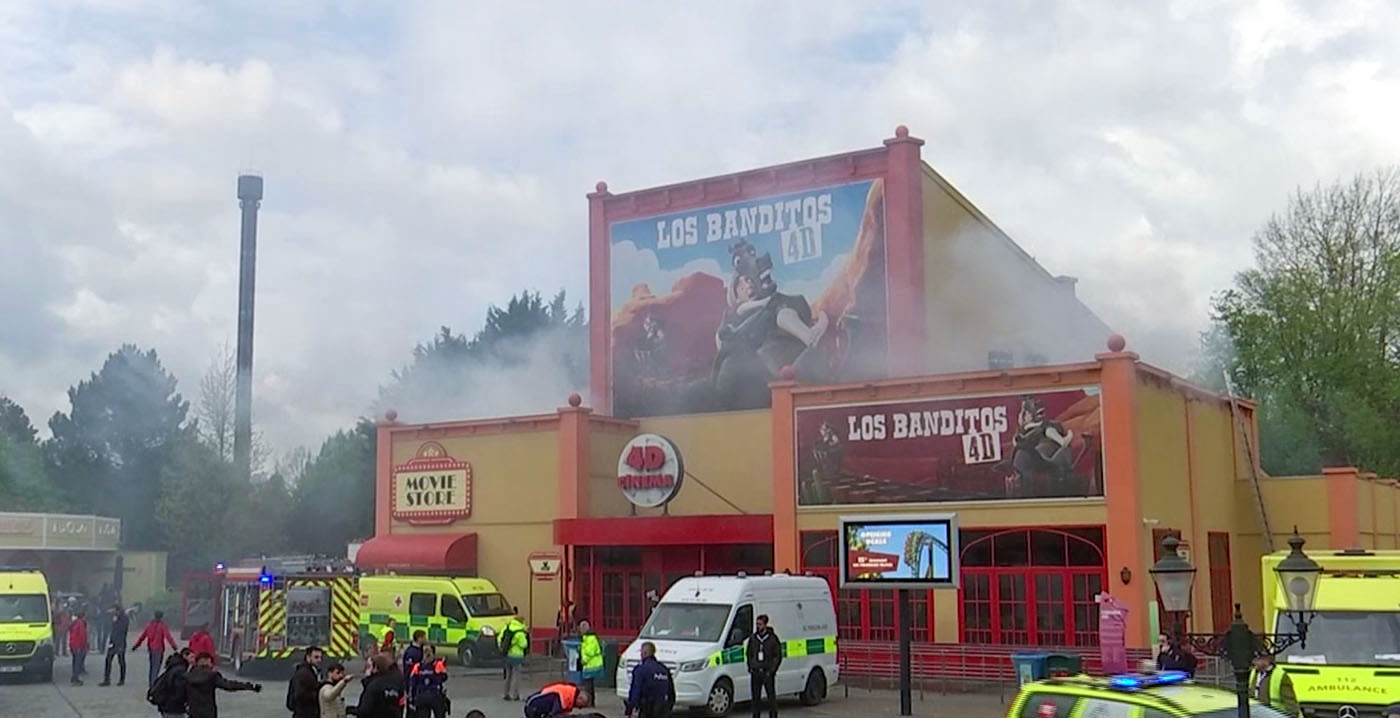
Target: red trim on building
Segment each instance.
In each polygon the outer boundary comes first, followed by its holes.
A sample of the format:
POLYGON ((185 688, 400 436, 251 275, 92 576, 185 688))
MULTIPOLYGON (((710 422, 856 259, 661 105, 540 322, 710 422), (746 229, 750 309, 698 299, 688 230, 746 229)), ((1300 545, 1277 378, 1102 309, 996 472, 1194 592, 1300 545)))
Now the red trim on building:
POLYGON ((356 554, 355 563, 360 569, 389 570, 409 570, 434 572, 451 571, 473 576, 477 569, 477 537, 475 533, 459 534, 434 534, 378 536, 364 543, 356 554))
POLYGON ((554 520, 554 542, 561 545, 580 546, 682 546, 730 544, 772 544, 774 535, 772 516, 767 514, 747 514, 741 515, 656 516, 646 517, 558 519, 554 520))

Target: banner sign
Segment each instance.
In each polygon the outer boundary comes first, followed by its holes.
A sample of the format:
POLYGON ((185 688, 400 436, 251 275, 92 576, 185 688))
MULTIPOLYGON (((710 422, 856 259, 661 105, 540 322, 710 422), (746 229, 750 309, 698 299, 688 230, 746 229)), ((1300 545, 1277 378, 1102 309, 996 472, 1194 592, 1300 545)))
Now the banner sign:
POLYGON ((654 508, 668 504, 679 493, 684 477, 684 463, 679 449, 670 439, 656 434, 642 434, 635 437, 625 445, 619 455, 617 480, 619 488, 630 503, 637 507, 654 508))
POLYGON ((470 516, 472 508, 472 469, 469 463, 452 458, 438 442, 427 442, 420 447, 414 459, 395 467, 392 473, 392 499, 391 514, 393 518, 416 524, 446 524, 470 516))
POLYGON ((616 223, 609 228, 612 375, 614 414, 628 417, 761 408, 770 405, 769 382, 778 378, 783 367, 792 366, 801 381, 823 383, 883 376, 886 371, 886 303, 883 180, 872 180, 616 223))
POLYGON ((795 412, 799 504, 805 506, 920 503, 1103 496, 1103 477, 1098 387, 1086 387, 1038 393, 924 399, 908 402, 800 408, 795 412))
POLYGON ((893 516, 844 516, 840 518, 840 587, 879 588, 957 588, 959 584, 958 561, 958 534, 956 516, 952 514, 928 514, 893 516))

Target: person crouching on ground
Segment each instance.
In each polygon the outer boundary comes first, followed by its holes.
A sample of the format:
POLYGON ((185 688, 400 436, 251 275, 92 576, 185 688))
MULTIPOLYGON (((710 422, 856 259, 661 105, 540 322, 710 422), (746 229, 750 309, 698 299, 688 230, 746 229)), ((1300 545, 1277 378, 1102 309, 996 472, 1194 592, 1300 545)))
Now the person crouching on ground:
POLYGON ((186 672, 185 677, 188 718, 217 718, 218 714, 216 698, 216 690, 261 692, 262 686, 258 684, 226 679, 214 668, 213 656, 207 652, 196 655, 194 667, 186 672))
POLYGON ((555 718, 559 716, 570 715, 575 708, 583 708, 592 705, 592 696, 577 685, 567 682, 558 682, 545 686, 535 693, 528 696, 524 703, 524 718, 555 718))

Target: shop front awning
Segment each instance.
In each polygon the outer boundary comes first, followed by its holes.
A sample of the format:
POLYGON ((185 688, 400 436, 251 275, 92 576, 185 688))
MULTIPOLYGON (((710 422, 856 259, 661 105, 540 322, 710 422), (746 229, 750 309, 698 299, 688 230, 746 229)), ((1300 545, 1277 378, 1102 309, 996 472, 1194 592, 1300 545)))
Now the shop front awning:
POLYGON ((772 544, 774 535, 772 517, 768 514, 744 514, 738 515, 660 516, 601 518, 559 519, 554 520, 554 540, 556 544, 578 546, 637 546, 656 545, 679 546, 730 544, 772 544))
POLYGON ((450 533, 446 534, 408 534, 377 536, 364 543, 359 549, 355 557, 356 566, 364 570, 395 571, 420 571, 438 573, 447 572, 475 575, 477 568, 477 535, 473 533, 450 533))

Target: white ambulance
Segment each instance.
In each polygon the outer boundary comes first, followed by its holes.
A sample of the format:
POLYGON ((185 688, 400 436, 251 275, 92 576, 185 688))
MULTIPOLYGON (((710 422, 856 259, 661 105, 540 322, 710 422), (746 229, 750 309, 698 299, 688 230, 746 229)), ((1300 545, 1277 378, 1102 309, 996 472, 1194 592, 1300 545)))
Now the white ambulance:
POLYGON ((639 634, 619 659, 617 695, 625 701, 629 693, 631 672, 638 663, 643 642, 655 643, 658 659, 671 670, 676 684, 677 708, 703 708, 710 717, 728 715, 736 701, 749 701, 751 694, 744 644, 755 629, 756 616, 768 615, 769 624, 783 644, 784 656, 775 683, 776 694, 797 696, 804 705, 816 705, 826 698, 828 687, 839 680, 836 646, 837 626, 833 599, 827 582, 822 578, 785 575, 746 576, 742 573, 736 576, 699 576, 680 579, 666 593, 639 634))

